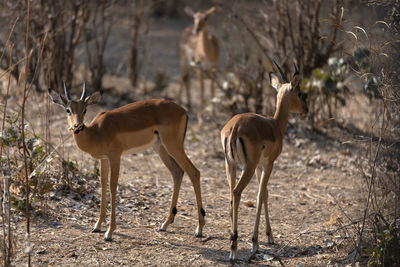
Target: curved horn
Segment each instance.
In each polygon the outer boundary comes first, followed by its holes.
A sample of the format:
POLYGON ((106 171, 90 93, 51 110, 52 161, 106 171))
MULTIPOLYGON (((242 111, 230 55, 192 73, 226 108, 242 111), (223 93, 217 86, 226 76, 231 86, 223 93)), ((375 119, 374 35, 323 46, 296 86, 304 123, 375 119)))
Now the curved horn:
POLYGON ((274 61, 276 60, 273 60, 274 63, 278 69, 280 73, 282 79, 284 83, 288 83, 289 81, 285 75, 282 71, 278 64, 274 61))
POLYGON ((86 82, 84 81, 82 94, 80 100, 84 101, 83 100, 85 99, 86 91, 86 82))
POLYGON ((299 71, 297 67, 296 63, 294 63, 295 72, 294 75, 299 74, 299 71))
POLYGON ((65 80, 64 82, 63 80, 64 92, 67 99, 67 101, 71 101, 71 97, 66 86, 65 80))

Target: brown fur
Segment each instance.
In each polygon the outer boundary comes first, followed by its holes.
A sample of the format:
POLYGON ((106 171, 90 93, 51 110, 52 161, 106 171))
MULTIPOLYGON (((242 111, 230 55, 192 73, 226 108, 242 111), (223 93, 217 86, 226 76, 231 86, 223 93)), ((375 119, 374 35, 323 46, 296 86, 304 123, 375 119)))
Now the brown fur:
POLYGON ((74 139, 77 146, 82 150, 101 160, 101 195, 100 214, 93 231, 98 233, 106 217, 106 189, 108 180, 110 187, 111 217, 109 227, 105 234, 105 241, 111 241, 113 232, 116 228, 115 210, 116 204, 116 191, 118 182, 120 165, 120 157, 124 153, 138 152, 152 146, 171 173, 174 184, 173 194, 167 218, 160 228, 160 231, 165 231, 174 220, 179 192, 183 175, 185 171, 191 180, 195 192, 198 210, 199 222, 196 232, 196 236, 201 236, 203 227, 205 223, 200 186, 200 173, 187 156, 184 150, 184 141, 187 124, 187 115, 185 110, 180 106, 172 101, 160 99, 146 100, 132 103, 116 109, 98 114, 89 125, 84 126, 83 121, 87 106, 96 103, 100 97, 99 92, 95 93, 83 100, 74 101, 74 100, 67 101, 54 91, 49 89, 50 96, 55 103, 61 105, 69 112, 68 117, 69 126, 74 130, 74 139))
MULTIPOLYGON (((202 65, 198 71, 200 80, 201 92, 201 109, 204 102, 204 92, 203 69, 212 70, 216 68, 219 57, 219 47, 217 39, 214 35, 208 32, 208 24, 207 19, 209 15, 215 12, 216 8, 210 8, 208 11, 192 13, 194 12, 189 9, 188 14, 194 17, 194 25, 186 28, 181 34, 179 43, 181 59, 181 81, 178 100, 181 101, 183 86, 185 86, 187 97, 188 106, 191 107, 190 78, 192 66, 190 66, 192 61, 198 62, 202 65)), ((212 98, 214 95, 214 82, 212 78, 211 90, 212 98)))
MULTIPOLYGON (((282 150, 282 142, 286 129, 288 118, 290 112, 299 113, 307 112, 307 107, 304 98, 300 92, 299 85, 299 75, 295 75, 290 83, 281 84, 275 74, 271 73, 271 85, 278 90, 276 113, 273 118, 269 118, 253 113, 247 113, 235 115, 232 119, 228 121, 221 131, 221 141, 224 148, 227 180, 230 186, 231 198, 231 206, 230 208, 232 232, 237 236, 238 211, 241 194, 248 184, 255 173, 258 181, 260 183, 257 204, 257 211, 255 224, 253 232, 253 252, 257 251, 258 247, 258 229, 262 205, 264 205, 266 222, 266 232, 269 242, 273 243, 273 237, 268 214, 268 197, 267 184, 273 167, 273 163, 280 154, 282 150), (239 165, 243 166, 243 172, 238 182, 236 184, 236 172, 239 165)), ((234 261, 237 257, 237 239, 231 240, 231 250, 230 259, 234 261)))

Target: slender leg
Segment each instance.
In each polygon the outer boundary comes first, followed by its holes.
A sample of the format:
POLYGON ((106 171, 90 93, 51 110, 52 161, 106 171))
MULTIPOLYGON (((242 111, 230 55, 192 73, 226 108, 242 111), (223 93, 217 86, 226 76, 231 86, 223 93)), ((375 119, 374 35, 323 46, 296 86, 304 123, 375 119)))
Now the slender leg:
POLYGON ((237 259, 237 244, 238 234, 237 230, 238 220, 238 212, 241 195, 243 191, 247 186, 251 179, 254 174, 254 173, 256 166, 251 166, 247 164, 244 169, 242 173, 241 177, 239 181, 236 185, 233 191, 233 221, 232 228, 231 245, 230 260, 232 261, 237 259))
POLYGON ((106 196, 107 180, 109 173, 109 163, 107 159, 102 159, 100 168, 101 168, 100 182, 101 186, 101 190, 100 209, 100 213, 99 218, 96 223, 92 231, 93 232, 100 232, 101 230, 101 224, 105 221, 106 215, 106 196))
POLYGON ((216 69, 214 68, 212 68, 209 73, 210 73, 211 85, 211 98, 214 98, 215 96, 215 85, 216 73, 216 69))
POLYGON ((195 193, 198 212, 198 216, 199 220, 198 226, 196 230, 195 236, 198 237, 202 237, 202 230, 205 224, 205 212, 203 208, 202 201, 200 182, 200 173, 198 170, 192 163, 188 158, 184 152, 183 151, 184 155, 182 160, 181 158, 182 165, 186 166, 183 168, 188 175, 192 183, 194 190, 195 193))
MULTIPOLYGON (((264 202, 265 207, 268 207, 267 199, 268 197, 267 184, 273 167, 273 163, 272 162, 263 168, 259 184, 259 190, 257 200, 257 206, 256 219, 254 227, 252 241, 253 243, 252 252, 256 252, 258 248, 258 233, 261 211, 261 209, 264 202)), ((265 209, 266 213, 266 217, 267 231, 271 232, 268 215, 268 210, 267 208, 265 209)), ((258 173, 257 177, 260 174, 258 173)))
POLYGON ((176 162, 183 171, 187 173, 192 183, 195 193, 198 212, 198 216, 199 220, 198 226, 196 230, 196 237, 201 237, 203 228, 205 223, 205 212, 203 208, 202 201, 200 183, 200 174, 199 170, 195 167, 191 161, 187 156, 184 150, 184 141, 187 122, 187 115, 182 120, 180 124, 172 131, 159 126, 159 135, 161 142, 168 153, 176 162))
POLYGON ((185 82, 184 80, 185 84, 187 97, 187 102, 188 110, 191 110, 191 98, 192 100, 191 94, 191 90, 190 71, 188 71, 185 76, 185 82))
POLYGON ((185 81, 184 83, 184 81, 185 77, 184 79, 184 74, 181 73, 180 78, 180 80, 178 92, 177 102, 180 104, 182 104, 182 93, 185 81))
POLYGON ((236 182, 236 177, 237 167, 234 163, 230 163, 226 160, 225 159, 226 174, 227 178, 230 188, 230 209, 231 225, 233 222, 233 190, 235 186, 236 182))
POLYGON ((159 229, 159 231, 166 231, 169 224, 173 223, 177 210, 176 206, 177 204, 179 192, 181 186, 182 178, 184 173, 183 171, 176 162, 167 152, 159 141, 154 148, 159 155, 161 159, 166 166, 169 170, 172 176, 174 185, 172 198, 168 215, 165 221, 159 229))
POLYGON ((191 108, 191 102, 190 83, 190 70, 184 70, 181 74, 180 84, 178 94, 178 103, 181 104, 182 102, 182 95, 184 87, 185 87, 185 89, 187 97, 187 104, 189 111, 191 108))
MULTIPOLYGON (((211 70, 211 74, 210 72, 211 78, 211 98, 212 100, 215 96, 215 79, 216 79, 214 70, 211 70)), ((213 116, 215 116, 215 109, 213 104, 211 101, 211 111, 213 116)))
POLYGON ((198 114, 199 122, 199 124, 202 124, 203 118, 202 119, 203 114, 205 101, 204 90, 204 81, 203 72, 200 68, 198 71, 198 72, 200 84, 200 106, 198 114))
POLYGON ((111 241, 112 239, 112 234, 113 232, 116 228, 116 216, 115 212, 116 206, 116 197, 119 173, 120 165, 120 155, 116 155, 114 156, 109 158, 110 167, 111 173, 109 181, 110 197, 111 209, 110 224, 104 236, 104 240, 107 241, 111 241))

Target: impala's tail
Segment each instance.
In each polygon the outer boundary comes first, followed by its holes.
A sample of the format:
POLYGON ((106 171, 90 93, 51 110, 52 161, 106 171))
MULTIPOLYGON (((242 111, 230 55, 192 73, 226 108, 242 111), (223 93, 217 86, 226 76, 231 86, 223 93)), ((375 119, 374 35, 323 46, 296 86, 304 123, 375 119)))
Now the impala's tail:
POLYGON ((230 162, 243 165, 246 164, 247 159, 247 155, 245 143, 244 139, 242 137, 238 136, 238 128, 236 124, 232 129, 231 133, 225 138, 224 143, 224 150, 225 156, 229 162, 230 162))
POLYGON ((187 113, 186 116, 186 120, 184 132, 183 138, 185 139, 187 130, 188 122, 189 119, 187 113))

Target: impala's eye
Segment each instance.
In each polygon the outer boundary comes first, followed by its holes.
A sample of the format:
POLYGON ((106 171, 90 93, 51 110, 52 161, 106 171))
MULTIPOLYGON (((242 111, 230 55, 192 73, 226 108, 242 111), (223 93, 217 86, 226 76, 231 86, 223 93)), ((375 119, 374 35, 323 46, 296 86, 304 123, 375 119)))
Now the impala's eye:
POLYGON ((70 116, 71 114, 71 110, 68 108, 67 107, 66 111, 70 116))

